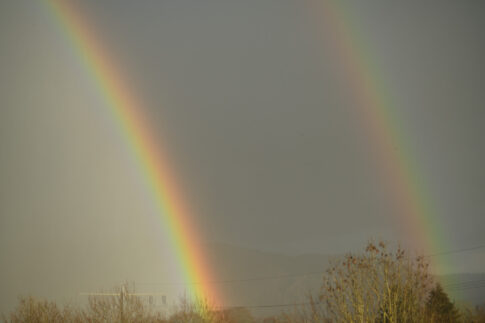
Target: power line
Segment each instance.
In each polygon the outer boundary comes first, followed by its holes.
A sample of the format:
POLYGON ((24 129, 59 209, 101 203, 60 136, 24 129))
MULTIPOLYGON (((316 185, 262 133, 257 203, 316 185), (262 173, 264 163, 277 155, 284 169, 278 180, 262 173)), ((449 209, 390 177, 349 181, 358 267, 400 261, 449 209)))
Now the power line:
POLYGON ((452 288, 457 287, 463 285, 469 284, 482 283, 482 282, 485 283, 485 279, 478 279, 476 280, 472 280, 468 281, 458 282, 446 284, 443 285, 443 287, 448 288, 452 288))
MULTIPOLYGON (((234 283, 255 281, 259 281, 284 278, 300 277, 317 275, 324 274, 326 271, 314 271, 316 272, 299 273, 295 274, 277 275, 240 279, 233 279, 223 280, 204 282, 191 282, 187 283, 181 282, 172 282, 150 283, 138 283, 144 285, 186 285, 215 284, 221 284, 234 283)), ((425 255, 425 257, 432 257, 450 254, 465 252, 485 248, 485 245, 478 245, 472 247, 454 250, 446 251, 441 252, 433 254, 425 255)))
MULTIPOLYGON (((443 286, 447 289, 451 291, 458 291, 485 287, 485 279, 479 279, 477 280, 473 280, 444 285, 443 286)), ((290 303, 274 304, 252 305, 236 305, 224 306, 220 307, 221 309, 242 308, 276 308, 281 307, 302 306, 306 306, 320 303, 304 302, 299 303, 290 303)), ((103 296, 119 296, 121 293, 80 293, 80 295, 103 296)), ((165 295, 161 293, 126 293, 127 296, 136 296, 159 295, 165 295)))
POLYGON ((313 303, 309 302, 303 302, 301 303, 295 303, 277 304, 257 305, 239 305, 235 306, 235 305, 220 307, 225 309, 238 308, 272 308, 281 307, 300 306, 310 305, 313 303))
POLYGON ((257 305, 247 306, 247 308, 272 308, 281 307, 300 306, 311 305, 310 301, 305 303, 296 303, 280 304, 262 305, 257 305))
POLYGON ((459 287, 451 289, 449 290, 452 291, 460 291, 472 289, 481 288, 485 288, 485 284, 481 284, 479 285, 474 285, 459 287))
POLYGON ((477 245, 477 246, 466 248, 454 250, 449 251, 445 251, 433 254, 428 255, 425 257, 432 257, 437 256, 450 254, 457 253, 465 252, 480 249, 485 248, 485 245, 477 245))
POLYGON ((139 283, 145 285, 188 285, 211 284, 218 284, 231 283, 240 282, 257 281, 275 279, 294 277, 299 277, 315 275, 323 274, 325 271, 319 271, 317 272, 313 272, 293 274, 281 275, 276 275, 250 278, 242 279, 237 279, 225 280, 205 282, 204 283, 196 282, 189 283, 175 282, 153 283, 139 283))
MULTIPOLYGON (((447 289, 451 291, 459 291, 477 288, 485 288, 485 279, 479 279, 477 280, 473 280, 443 285, 447 289)), ((290 303, 274 304, 252 305, 238 305, 222 306, 217 308, 223 309, 240 308, 277 308, 281 307, 302 306, 314 305, 320 303, 304 302, 298 303, 290 303)), ((80 295, 103 296, 120 296, 120 293, 80 293, 80 295)), ((159 295, 164 295, 160 293, 126 293, 127 296, 136 296, 159 295)))
POLYGON ((449 290, 450 291, 458 291, 472 289, 485 287, 485 280, 483 279, 479 279, 479 280, 463 282, 461 283, 457 283, 445 288, 449 290))
MULTIPOLYGON (((234 308, 273 308, 280 307, 301 306, 305 306, 314 304, 317 305, 320 303, 304 302, 299 303, 289 303, 277 304, 255 305, 238 305, 224 306, 223 308, 227 309, 234 308)), ((459 283, 455 283, 451 285, 457 285, 447 289, 451 291, 458 291, 471 289, 476 288, 481 288, 485 287, 485 279, 481 279, 477 280, 473 280, 459 283), (471 284, 475 284, 480 283, 477 285, 469 285, 471 284)), ((450 285, 444 285, 448 287, 450 285)))
MULTIPOLYGON (((260 305, 238 305, 224 306, 223 308, 229 309, 232 308, 273 308, 280 307, 301 306, 305 306, 314 304, 317 305, 320 303, 304 302, 299 303, 274 304, 260 305)), ((474 280, 457 283, 452 284, 452 288, 446 288, 451 291, 458 291, 471 289, 478 288, 485 288, 485 279, 480 279, 478 280, 474 280), (479 283, 478 285, 475 284, 479 283), (474 284, 476 285, 470 285, 474 284)), ((450 285, 444 285, 447 287, 450 285)))

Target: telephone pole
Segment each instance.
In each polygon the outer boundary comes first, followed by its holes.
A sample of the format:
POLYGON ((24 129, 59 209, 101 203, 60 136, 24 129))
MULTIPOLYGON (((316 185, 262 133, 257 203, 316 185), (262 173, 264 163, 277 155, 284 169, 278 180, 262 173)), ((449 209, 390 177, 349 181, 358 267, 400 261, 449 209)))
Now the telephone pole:
POLYGON ((120 319, 121 323, 124 323, 124 315, 123 311, 124 303, 124 295, 126 291, 124 285, 122 285, 120 291, 120 319))

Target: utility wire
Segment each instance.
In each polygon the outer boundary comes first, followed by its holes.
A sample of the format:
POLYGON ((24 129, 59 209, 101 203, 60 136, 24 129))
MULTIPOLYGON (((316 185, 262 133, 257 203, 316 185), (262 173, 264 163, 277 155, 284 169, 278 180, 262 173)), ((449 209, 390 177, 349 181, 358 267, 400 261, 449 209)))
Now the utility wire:
MULTIPOLYGON (((315 275, 319 275, 324 273, 324 271, 320 271, 316 272, 313 272, 293 274, 279 275, 265 276, 252 278, 242 279, 237 279, 225 280, 205 282, 204 284, 218 284, 233 283, 240 282, 257 281, 275 279, 294 277, 299 277, 315 275)), ((203 283, 197 282, 188 283, 176 282, 167 282, 163 283, 139 283, 145 285, 197 285, 203 283)))
MULTIPOLYGON (((303 302, 299 303, 293 303, 279 304, 257 305, 238 305, 224 306, 225 309, 236 308, 242 307, 247 308, 270 308, 283 307, 298 306, 302 306, 311 305, 311 302, 303 302)), ((458 283, 452 285, 458 285, 447 289, 451 291, 459 291, 471 289, 476 288, 481 288, 485 287, 485 279, 478 279, 480 280, 475 280, 458 283), (477 285, 469 285, 473 283, 473 284, 480 283, 477 285), (466 285, 464 286, 458 286, 460 285, 466 285)))
MULTIPOLYGON (((452 291, 458 291, 485 287, 485 279, 480 279, 478 280, 474 280, 458 283, 453 284, 454 286, 450 288, 446 288, 452 291), (465 286, 459 286, 463 284, 465 286), (469 285, 474 284, 476 285, 469 285)), ((279 304, 257 305, 238 305, 224 306, 225 309, 236 308, 242 307, 247 308, 270 308, 283 307, 298 306, 302 306, 311 305, 311 302, 303 302, 299 303, 293 303, 279 304)), ((444 285, 447 286, 449 285, 444 285)))
POLYGON ((442 287, 448 288, 452 288, 457 287, 463 285, 470 284, 483 283, 481 282, 485 283, 485 279, 477 279, 479 280, 474 280, 459 282, 451 283, 442 285, 444 286, 442 287))
MULTIPOLYGON (((317 275, 324 274, 326 271, 314 271, 316 272, 299 273, 295 274, 277 275, 250 278, 242 279, 234 279, 214 281, 204 282, 192 282, 188 283, 178 282, 172 282, 150 283, 137 283, 143 285, 185 285, 216 284, 221 284, 234 283, 255 281, 259 281, 284 278, 300 277, 317 275)), ((485 248, 485 245, 478 245, 476 246, 455 250, 445 251, 441 252, 427 255, 424 257, 432 257, 450 254, 465 252, 485 248)))
POLYGON ((480 249, 485 248, 485 245, 477 245, 477 246, 461 249, 454 250, 448 251, 439 252, 434 254, 427 255, 426 257, 431 257, 443 255, 458 253, 470 251, 480 249))
MULTIPOLYGON (((473 280, 444 285, 445 288, 451 291, 460 291, 477 288, 481 288, 485 287, 485 279, 480 279, 476 280, 473 280)), ((253 305, 235 305, 216 307, 220 309, 243 308, 277 308, 282 307, 301 306, 305 306, 312 305, 311 302, 302 302, 298 303, 289 303, 275 304, 253 305)), ((119 296, 119 293, 81 293, 81 295, 100 295, 107 296, 105 295, 119 296)), ((158 295, 158 293, 154 294, 148 293, 133 293, 128 295, 138 296, 153 295, 158 295)), ((312 303, 317 305, 318 303, 312 303)))
POLYGON ((469 289, 480 288, 485 287, 485 280, 475 280, 477 281, 473 281, 465 282, 461 284, 457 284, 447 288, 445 287, 447 289, 451 291, 456 291, 469 289))
POLYGON ((459 288, 452 289, 451 291, 456 292, 472 289, 479 288, 485 288, 485 284, 481 285, 473 286, 470 286, 459 288))
POLYGON ((313 303, 309 302, 304 302, 300 303, 294 303, 278 304, 258 305, 235 305, 220 307, 225 309, 238 308, 270 308, 281 307, 300 306, 310 305, 313 303))

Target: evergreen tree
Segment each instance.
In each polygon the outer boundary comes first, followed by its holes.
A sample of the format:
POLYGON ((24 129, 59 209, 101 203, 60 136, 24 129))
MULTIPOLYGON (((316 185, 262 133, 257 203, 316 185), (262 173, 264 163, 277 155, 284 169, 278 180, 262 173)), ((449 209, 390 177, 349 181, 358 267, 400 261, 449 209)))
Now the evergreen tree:
POLYGON ((450 323, 459 322, 459 316, 458 311, 453 303, 449 300, 448 296, 440 284, 436 284, 434 288, 430 293, 426 305, 427 314, 430 322, 437 322, 450 323))

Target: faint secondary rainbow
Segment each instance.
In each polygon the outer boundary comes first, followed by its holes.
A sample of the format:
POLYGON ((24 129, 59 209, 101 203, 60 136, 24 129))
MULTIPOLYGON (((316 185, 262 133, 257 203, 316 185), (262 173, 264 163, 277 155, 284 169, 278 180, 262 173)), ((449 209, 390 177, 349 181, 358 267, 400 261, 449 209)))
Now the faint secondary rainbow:
MULTIPOLYGON (((345 7, 345 1, 337 0, 314 0, 319 12, 323 12, 324 35, 328 38, 337 60, 352 93, 352 99, 356 107, 360 110, 357 114, 363 119, 363 123, 372 143, 369 147, 369 151, 375 154, 377 162, 388 182, 390 192, 393 196, 394 202, 398 204, 398 211, 403 225, 407 226, 407 231, 412 234, 420 241, 419 245, 426 254, 435 254, 447 247, 439 220, 428 195, 422 177, 407 143, 405 134, 401 131, 395 111, 395 102, 389 97, 389 93, 380 77, 379 66, 373 61, 368 45, 361 36, 349 9, 345 7)), ((436 266, 444 264, 443 259, 434 259, 430 262, 436 266)))
POLYGON ((79 54, 96 83, 110 110, 113 117, 119 125, 130 147, 136 156, 142 171, 151 189, 159 211, 159 216, 173 246, 183 272, 190 294, 197 298, 204 299, 217 304, 221 301, 217 292, 209 283, 213 280, 204 256, 202 252, 193 219, 189 216, 187 206, 179 193, 173 172, 168 166, 167 158, 152 134, 147 123, 144 119, 142 104, 127 85, 127 77, 123 75, 122 70, 113 64, 113 57, 102 46, 88 22, 73 5, 65 0, 46 0, 50 9, 58 19, 63 30, 79 54))

